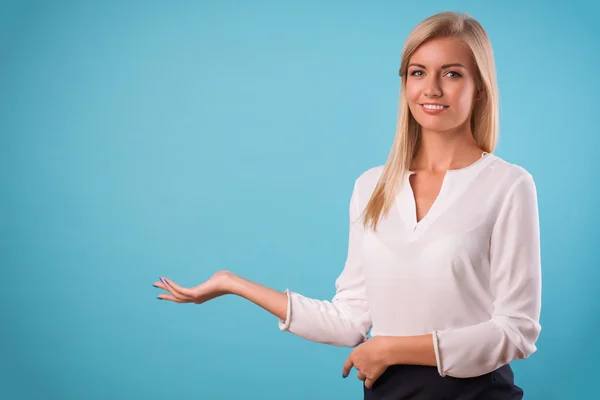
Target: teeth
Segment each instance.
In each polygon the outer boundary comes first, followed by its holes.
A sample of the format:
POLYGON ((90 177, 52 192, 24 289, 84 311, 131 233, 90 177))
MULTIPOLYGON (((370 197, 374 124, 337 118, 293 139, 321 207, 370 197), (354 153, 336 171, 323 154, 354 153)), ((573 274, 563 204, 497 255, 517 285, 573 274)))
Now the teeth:
POLYGON ((428 109, 434 110, 446 108, 444 106, 440 105, 424 105, 422 106, 428 109))

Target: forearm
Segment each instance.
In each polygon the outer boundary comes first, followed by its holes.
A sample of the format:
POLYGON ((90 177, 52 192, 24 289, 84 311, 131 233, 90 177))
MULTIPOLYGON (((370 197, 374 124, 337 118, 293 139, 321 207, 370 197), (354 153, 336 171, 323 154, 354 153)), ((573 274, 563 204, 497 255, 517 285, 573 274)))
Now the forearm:
POLYGON ((270 288, 236 275, 234 275, 229 278, 228 288, 230 293, 244 298, 259 306, 282 320, 287 320, 287 307, 288 301, 287 294, 270 288))
POLYGON ((431 334, 426 335, 398 337, 388 336, 387 363, 391 365, 399 364, 410 365, 437 366, 435 353, 433 345, 433 339, 431 334))
POLYGON ((350 298, 346 299, 338 291, 336 303, 308 298, 296 293, 288 292, 280 292, 228 272, 225 276, 224 288, 225 292, 243 297, 278 317, 280 329, 314 342, 353 347, 362 342, 366 339, 366 333, 371 326, 370 315, 366 301, 353 298, 361 294, 348 289, 343 293, 350 298))

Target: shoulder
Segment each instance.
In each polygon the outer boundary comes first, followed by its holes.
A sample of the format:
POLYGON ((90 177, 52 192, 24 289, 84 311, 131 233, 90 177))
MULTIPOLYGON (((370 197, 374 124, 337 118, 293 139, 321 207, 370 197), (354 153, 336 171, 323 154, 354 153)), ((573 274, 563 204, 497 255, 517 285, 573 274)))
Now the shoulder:
POLYGON ((369 168, 361 173, 355 180, 354 185, 354 191, 363 195, 372 193, 375 187, 379 181, 384 170, 384 165, 379 165, 369 168))
POLYGON ((384 165, 379 165, 370 168, 364 171, 356 178, 355 183, 358 186, 363 186, 376 185, 384 170, 384 165))
POLYGON ((352 197, 357 204, 359 204, 361 208, 365 206, 372 194, 376 186, 380 179, 384 169, 384 165, 377 165, 369 168, 360 173, 355 179, 352 193, 352 197))
POLYGON ((512 191, 521 186, 531 186, 535 187, 534 177, 526 168, 518 164, 506 160, 496 155, 495 156, 495 160, 488 167, 491 169, 489 177, 491 182, 497 187, 502 189, 507 194, 512 191))
POLYGON ((525 205, 533 207, 537 205, 537 190, 535 181, 531 172, 521 165, 507 161, 497 156, 496 159, 490 166, 493 170, 489 176, 489 183, 492 187, 487 186, 489 191, 495 192, 500 206, 507 207, 511 207, 516 204, 525 205))

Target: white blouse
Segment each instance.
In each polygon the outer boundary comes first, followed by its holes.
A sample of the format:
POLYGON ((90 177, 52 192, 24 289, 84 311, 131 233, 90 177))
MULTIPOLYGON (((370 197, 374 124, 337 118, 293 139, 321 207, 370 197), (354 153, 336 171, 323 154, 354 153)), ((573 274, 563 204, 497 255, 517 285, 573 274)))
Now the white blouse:
POLYGON ((480 160, 464 168, 447 171, 438 196, 425 217, 417 223, 415 200, 408 178, 414 171, 406 175, 392 210, 380 223, 376 232, 363 228, 360 217, 383 170, 383 166, 371 168, 356 179, 350 201, 350 225, 348 255, 343 271, 336 281, 336 293, 331 302, 312 299, 286 289, 288 300, 287 321, 279 320, 279 328, 311 341, 341 346, 354 347, 365 341, 369 330, 372 336, 407 336, 432 334, 438 371, 441 376, 470 377, 485 374, 516 359, 526 358, 536 350, 535 344, 541 329, 539 322, 541 303, 541 265, 537 194, 533 178, 524 168, 507 162, 493 154, 485 153, 480 160))

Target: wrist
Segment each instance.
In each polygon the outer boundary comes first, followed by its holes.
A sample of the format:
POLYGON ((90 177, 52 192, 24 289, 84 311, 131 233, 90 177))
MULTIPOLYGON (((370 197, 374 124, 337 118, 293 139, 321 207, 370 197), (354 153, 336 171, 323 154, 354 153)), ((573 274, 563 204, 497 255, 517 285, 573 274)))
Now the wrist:
POLYGON ((229 271, 218 271, 214 276, 218 290, 226 294, 237 294, 236 291, 237 286, 235 281, 240 278, 235 274, 229 271))
POLYGON ((390 337, 387 342, 386 361, 389 365, 401 364, 420 365, 436 366, 437 363, 433 346, 432 334, 430 334, 415 336, 406 336, 390 337))
POLYGON ((386 340, 384 355, 384 361, 387 366, 402 364, 401 355, 404 351, 403 344, 403 337, 388 336, 386 340))

